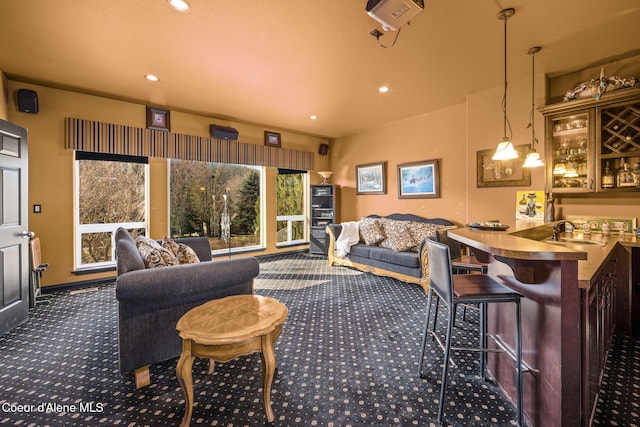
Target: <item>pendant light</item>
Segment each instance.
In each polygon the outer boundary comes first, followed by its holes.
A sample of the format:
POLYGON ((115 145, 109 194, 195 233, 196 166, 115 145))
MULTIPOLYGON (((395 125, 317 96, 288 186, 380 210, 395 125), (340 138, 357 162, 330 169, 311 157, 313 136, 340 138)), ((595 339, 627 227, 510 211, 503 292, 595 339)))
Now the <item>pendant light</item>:
POLYGON ((532 136, 531 149, 527 155, 524 162, 523 167, 531 168, 536 167, 545 166, 539 154, 536 150, 535 146, 538 142, 535 133, 535 102, 534 98, 535 94, 535 54, 541 50, 542 47, 536 46, 529 49, 527 53, 532 56, 532 101, 529 127, 531 127, 532 136))
POLYGON ((507 160, 519 157, 511 141, 512 134, 511 136, 507 137, 507 124, 511 133, 511 127, 507 117, 507 20, 516 13, 514 8, 509 8, 501 11, 497 14, 497 18, 504 21, 504 93, 502 102, 503 118, 503 137, 501 142, 499 143, 495 153, 492 158, 494 160, 507 160))

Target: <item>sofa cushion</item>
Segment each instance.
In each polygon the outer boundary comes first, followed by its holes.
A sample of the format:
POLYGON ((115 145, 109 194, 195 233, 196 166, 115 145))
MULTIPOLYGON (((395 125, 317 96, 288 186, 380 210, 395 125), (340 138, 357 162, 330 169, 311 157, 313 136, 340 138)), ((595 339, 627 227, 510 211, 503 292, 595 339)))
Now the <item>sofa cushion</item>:
POLYGON ((384 240, 385 236, 382 228, 380 224, 378 219, 372 218, 362 217, 359 223, 359 228, 361 239, 368 245, 375 245, 384 240))
POLYGON ((372 247, 365 244, 356 244, 356 245, 351 246, 349 255, 353 255, 365 258, 369 258, 371 248, 372 247))
POLYGON ((370 250, 369 258, 372 259, 412 268, 419 267, 419 256, 413 252, 397 252, 381 247, 371 247, 370 250))
POLYGON ((125 229, 121 230, 129 237, 118 239, 118 232, 116 235, 116 249, 117 271, 118 276, 131 271, 142 270, 146 267, 134 240, 125 229))
POLYGON ((157 242, 145 236, 138 236, 136 239, 136 245, 142 257, 146 268, 155 268, 175 265, 179 265, 178 259, 168 250, 163 247, 157 242))
POLYGON ((162 247, 170 251, 178 260, 179 264, 187 264, 201 262, 198 256, 194 250, 186 244, 177 242, 165 236, 162 242, 162 247))

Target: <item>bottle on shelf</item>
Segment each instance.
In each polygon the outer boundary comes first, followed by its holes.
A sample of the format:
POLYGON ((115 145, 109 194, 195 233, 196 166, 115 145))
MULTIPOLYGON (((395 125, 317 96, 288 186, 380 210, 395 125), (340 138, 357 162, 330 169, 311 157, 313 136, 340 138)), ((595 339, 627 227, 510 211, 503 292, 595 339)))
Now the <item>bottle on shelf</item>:
POLYGON ((635 187, 638 188, 640 188, 640 163, 635 163, 634 168, 632 171, 632 172, 634 176, 635 187))
POLYGON ((609 162, 607 161, 605 165, 605 169, 602 178, 602 188, 613 188, 615 185, 615 179, 614 175, 609 166, 609 162))
POLYGON ((629 167, 629 164, 622 160, 622 167, 618 170, 617 177, 617 186, 620 188, 624 188, 635 187, 635 181, 634 176, 629 167))

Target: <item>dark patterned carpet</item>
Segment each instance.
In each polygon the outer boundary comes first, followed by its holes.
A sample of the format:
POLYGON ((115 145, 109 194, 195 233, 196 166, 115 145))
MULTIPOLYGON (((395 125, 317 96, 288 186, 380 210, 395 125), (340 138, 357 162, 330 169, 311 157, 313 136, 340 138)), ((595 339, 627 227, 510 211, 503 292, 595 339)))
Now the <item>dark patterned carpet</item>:
MULTIPOLYGON (((289 307, 289 317, 276 347, 278 367, 272 389, 272 404, 276 417, 274 426, 420 426, 435 425, 441 354, 430 350, 424 364, 431 380, 420 379, 417 370, 427 298, 420 287, 339 267, 329 268, 324 258, 298 254, 261 259, 261 273, 255 284, 256 293, 277 298, 289 307)), ((57 292, 51 304, 34 308, 28 322, 0 338, 0 424, 20 426, 90 426, 103 425, 146 426, 179 425, 184 412, 184 402, 175 374, 177 358, 151 366, 152 386, 135 390, 132 373, 121 377, 118 370, 115 286, 110 284, 75 292, 57 292)), ((195 402, 191 425, 226 426, 265 426, 261 393, 261 369, 259 355, 252 355, 217 365, 214 375, 207 375, 207 361, 196 359, 193 371, 195 402)), ((515 425, 513 407, 496 387, 481 381, 477 375, 476 355, 458 354, 458 358, 466 361, 457 369, 452 369, 445 419, 447 425, 515 425)), ((597 424, 638 425, 639 343, 629 338, 616 340, 616 366, 608 366, 597 418, 597 424)), ((458 337, 475 340, 474 323, 459 319, 458 337)))

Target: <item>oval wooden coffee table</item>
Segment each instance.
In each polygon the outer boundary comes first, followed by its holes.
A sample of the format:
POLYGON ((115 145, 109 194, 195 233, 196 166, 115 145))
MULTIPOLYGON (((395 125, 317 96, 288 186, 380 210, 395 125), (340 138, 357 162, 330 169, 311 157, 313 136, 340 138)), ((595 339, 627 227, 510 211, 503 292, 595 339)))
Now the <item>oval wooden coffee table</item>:
POLYGON ((273 422, 275 417, 270 402, 271 385, 276 367, 274 345, 282 330, 282 326, 288 315, 286 306, 273 298, 254 295, 236 295, 210 301, 192 309, 179 319, 176 327, 182 340, 182 352, 176 368, 177 377, 183 392, 186 410, 180 426, 188 426, 192 415, 194 397, 192 377, 192 367, 195 356, 210 359, 209 374, 213 373, 215 362, 227 362, 237 357, 254 353, 260 353, 262 362, 262 381, 265 416, 268 422, 273 422))

